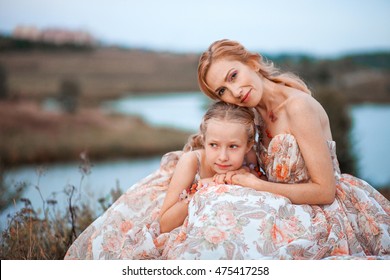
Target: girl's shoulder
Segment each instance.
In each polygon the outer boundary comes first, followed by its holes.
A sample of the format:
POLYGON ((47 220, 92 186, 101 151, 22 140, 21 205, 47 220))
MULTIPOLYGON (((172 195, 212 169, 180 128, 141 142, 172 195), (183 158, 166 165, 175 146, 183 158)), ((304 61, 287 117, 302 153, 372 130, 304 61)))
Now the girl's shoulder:
POLYGON ((202 149, 196 149, 198 150, 194 150, 186 152, 182 155, 181 160, 186 162, 196 164, 198 165, 201 161, 202 155, 203 157, 204 150, 202 149))

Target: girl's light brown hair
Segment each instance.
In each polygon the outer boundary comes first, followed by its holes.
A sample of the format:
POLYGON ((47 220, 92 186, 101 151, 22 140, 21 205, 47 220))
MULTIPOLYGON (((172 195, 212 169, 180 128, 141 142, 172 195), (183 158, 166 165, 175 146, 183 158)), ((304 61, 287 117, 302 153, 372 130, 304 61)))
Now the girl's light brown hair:
POLYGON ((204 148, 204 138, 206 137, 208 124, 210 120, 228 121, 237 123, 241 124, 245 126, 248 138, 248 144, 252 143, 255 139, 255 135, 256 131, 254 119, 255 115, 252 109, 231 104, 220 101, 212 104, 207 111, 204 116, 200 125, 199 132, 195 134, 190 136, 186 145, 184 146, 183 151, 187 152, 187 151, 199 149, 204 148))
POLYGON ((213 62, 223 59, 238 61, 244 64, 254 66, 262 76, 276 83, 282 83, 287 86, 301 90, 311 95, 311 93, 306 84, 297 76, 289 72, 281 73, 278 68, 276 68, 272 62, 264 59, 260 54, 251 52, 245 49, 239 42, 225 39, 216 41, 210 45, 209 49, 202 54, 199 60, 198 69, 198 83, 202 91, 208 96, 213 99, 220 99, 211 88, 207 85, 206 78, 209 69, 213 62))

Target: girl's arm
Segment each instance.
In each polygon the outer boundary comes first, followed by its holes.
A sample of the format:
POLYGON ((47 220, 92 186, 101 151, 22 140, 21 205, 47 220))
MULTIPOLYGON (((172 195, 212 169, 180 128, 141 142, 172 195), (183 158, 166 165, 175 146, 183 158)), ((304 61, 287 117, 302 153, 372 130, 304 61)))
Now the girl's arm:
POLYGON ((161 233, 168 232, 177 227, 183 224, 185 219, 188 214, 188 205, 185 200, 179 201, 179 196, 187 187, 191 185, 195 177, 198 167, 197 158, 195 152, 189 152, 182 155, 178 162, 171 180, 169 184, 167 194, 163 203, 160 213, 160 229, 161 233))
POLYGON ((286 108, 287 119, 291 133, 297 141, 311 179, 309 183, 286 184, 269 182, 258 179, 253 174, 247 173, 245 174, 233 173, 226 175, 226 180, 231 183, 253 188, 260 191, 265 191, 281 195, 287 197, 292 203, 299 204, 329 204, 333 202, 335 198, 336 184, 333 172, 333 167, 330 153, 327 142, 328 138, 324 133, 323 126, 320 115, 324 114, 323 109, 313 98, 311 101, 309 96, 306 98, 298 98, 289 104, 289 108, 286 108))

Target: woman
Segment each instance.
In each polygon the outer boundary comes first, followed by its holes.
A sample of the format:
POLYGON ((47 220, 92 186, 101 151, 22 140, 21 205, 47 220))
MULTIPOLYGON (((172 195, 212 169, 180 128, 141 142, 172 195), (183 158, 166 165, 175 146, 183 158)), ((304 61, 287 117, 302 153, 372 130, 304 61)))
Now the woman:
MULTIPOLYGON (((297 76, 287 73, 280 74, 272 63, 268 63, 258 54, 249 52, 238 42, 227 40, 221 40, 213 43, 200 59, 198 69, 198 82, 203 92, 211 98, 242 106, 254 108, 261 121, 259 125, 262 132, 257 151, 263 168, 267 172, 268 181, 264 181, 243 170, 229 172, 217 178, 217 183, 224 184, 240 185, 259 192, 252 193, 243 205, 250 206, 258 205, 258 209, 254 210, 260 221, 255 221, 252 226, 246 225, 241 236, 247 237, 243 243, 229 231, 217 234, 224 242, 219 242, 207 253, 210 258, 226 257, 237 258, 273 258, 284 259, 311 258, 366 258, 371 255, 382 259, 390 256, 390 202, 364 181, 349 175, 340 173, 336 155, 335 143, 332 138, 328 117, 321 105, 312 97, 308 88, 297 76), (249 244, 257 249, 252 249, 249 244)), ((206 212, 198 210, 209 203, 216 197, 204 195, 200 204, 194 196, 194 205, 200 205, 189 210, 200 216, 206 212)), ((190 221, 194 224, 192 231, 217 225, 214 221, 203 222, 195 217, 190 221)), ((188 234, 184 243, 191 244, 198 239, 194 234, 188 234)), ((239 217, 241 211, 231 210, 232 216, 239 217)), ((186 253, 181 254, 187 258, 195 257, 194 253, 186 253)), ((200 254, 205 254, 205 250, 199 250, 200 254)))

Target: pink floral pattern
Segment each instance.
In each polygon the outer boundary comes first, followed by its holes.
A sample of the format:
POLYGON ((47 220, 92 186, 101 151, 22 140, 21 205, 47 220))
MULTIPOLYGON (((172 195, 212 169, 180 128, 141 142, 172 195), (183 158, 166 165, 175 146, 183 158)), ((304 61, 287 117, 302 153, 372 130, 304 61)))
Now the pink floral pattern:
MULTIPOLYGON (((329 148, 332 156, 337 187, 336 200, 329 206, 294 205, 285 197, 234 185, 210 185, 199 190, 189 204, 189 214, 183 225, 168 233, 160 234, 159 230, 158 215, 174 169, 182 152, 170 152, 162 158, 160 169, 139 182, 124 194, 100 217, 85 230, 68 250, 65 259, 390 259, 390 202, 366 182, 350 175, 340 173, 336 156, 335 142, 329 141, 329 148)), ((289 183, 309 181, 310 178, 295 138, 289 134, 282 134, 274 137, 267 149, 261 148, 260 154, 265 170, 270 181, 289 183)))

